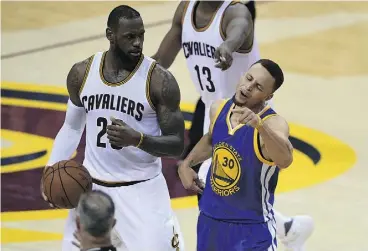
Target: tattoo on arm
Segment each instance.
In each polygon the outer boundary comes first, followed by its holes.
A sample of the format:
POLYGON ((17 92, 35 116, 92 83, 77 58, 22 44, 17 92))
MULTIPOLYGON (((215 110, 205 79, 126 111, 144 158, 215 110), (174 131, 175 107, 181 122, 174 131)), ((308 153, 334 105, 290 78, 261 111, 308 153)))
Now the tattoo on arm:
POLYGON ((144 138, 140 148, 154 156, 163 157, 176 157, 180 155, 184 148, 184 119, 180 109, 180 89, 175 79, 172 74, 162 68, 161 66, 157 65, 152 75, 151 84, 152 101, 155 104, 158 120, 162 134, 162 136, 152 136, 146 135, 144 138))
POLYGON ((70 99, 76 106, 82 106, 82 104, 79 96, 79 92, 83 84, 84 76, 86 72, 88 63, 89 63, 89 60, 92 60, 92 56, 91 58, 85 60, 77 63, 73 65, 73 66, 69 72, 67 78, 67 87, 70 99))

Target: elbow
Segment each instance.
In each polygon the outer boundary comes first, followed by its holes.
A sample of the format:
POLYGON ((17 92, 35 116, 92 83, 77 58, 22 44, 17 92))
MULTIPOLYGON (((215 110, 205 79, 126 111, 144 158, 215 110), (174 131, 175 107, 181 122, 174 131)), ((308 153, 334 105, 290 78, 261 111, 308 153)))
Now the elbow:
POLYGON ((180 137, 177 137, 177 139, 175 139, 175 144, 173 140, 169 147, 168 145, 168 147, 166 153, 164 156, 168 158, 176 158, 181 157, 185 149, 184 144, 184 139, 180 137))
POLYGON ((174 150, 173 155, 176 157, 180 157, 183 153, 185 149, 184 142, 184 140, 182 139, 180 139, 176 147, 172 149, 174 150))
POLYGON ((282 160, 275 162, 277 166, 281 169, 285 169, 289 167, 293 162, 293 155, 291 154, 288 155, 290 156, 286 156, 288 157, 282 159, 282 160))

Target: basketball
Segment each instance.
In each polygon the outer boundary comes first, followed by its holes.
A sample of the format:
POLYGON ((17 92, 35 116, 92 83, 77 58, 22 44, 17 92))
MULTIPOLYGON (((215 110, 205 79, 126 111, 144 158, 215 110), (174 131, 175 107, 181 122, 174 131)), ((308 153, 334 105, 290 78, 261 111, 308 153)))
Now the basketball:
POLYGON ((51 203, 59 208, 70 209, 75 208, 78 204, 80 196, 84 193, 92 190, 92 178, 89 173, 87 169, 81 164, 75 161, 71 160, 64 160, 58 162, 46 169, 44 173, 42 178, 43 182, 43 189, 45 194, 50 202, 51 203))

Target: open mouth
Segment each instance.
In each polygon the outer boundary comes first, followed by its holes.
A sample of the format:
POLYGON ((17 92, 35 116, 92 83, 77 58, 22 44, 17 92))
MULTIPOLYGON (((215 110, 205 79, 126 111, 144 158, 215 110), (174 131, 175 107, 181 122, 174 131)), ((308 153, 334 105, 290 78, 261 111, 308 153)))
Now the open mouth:
POLYGON ((241 92, 241 96, 245 98, 249 98, 249 95, 245 94, 242 90, 241 92))

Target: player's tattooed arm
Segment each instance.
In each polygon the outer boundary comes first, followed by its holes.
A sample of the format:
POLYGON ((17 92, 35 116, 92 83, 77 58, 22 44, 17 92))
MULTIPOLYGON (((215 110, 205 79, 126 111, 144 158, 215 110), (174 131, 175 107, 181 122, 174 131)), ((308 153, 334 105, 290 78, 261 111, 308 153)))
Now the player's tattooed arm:
POLYGON ((181 48, 182 24, 182 19, 185 12, 186 7, 189 3, 186 1, 181 1, 177 8, 173 18, 172 24, 170 29, 162 41, 157 52, 151 57, 154 59, 162 66, 167 69, 171 66, 175 59, 181 48))
POLYGON ((84 77, 86 73, 88 65, 91 59, 92 58, 89 58, 85 60, 74 64, 68 74, 67 79, 67 88, 69 95, 69 97, 73 104, 79 107, 83 107, 79 96, 83 83, 84 77))
POLYGON ((225 37, 225 41, 224 43, 232 52, 237 51, 249 51, 253 43, 253 38, 254 26, 251 14, 246 6, 243 3, 239 2, 228 7, 225 13, 221 28, 225 37))
POLYGON ((177 157, 182 154, 184 147, 184 119, 180 109, 180 90, 177 82, 172 74, 157 64, 153 71, 150 84, 150 96, 157 113, 158 120, 162 134, 162 136, 153 136, 145 135, 139 148, 155 156, 162 157, 177 157))

